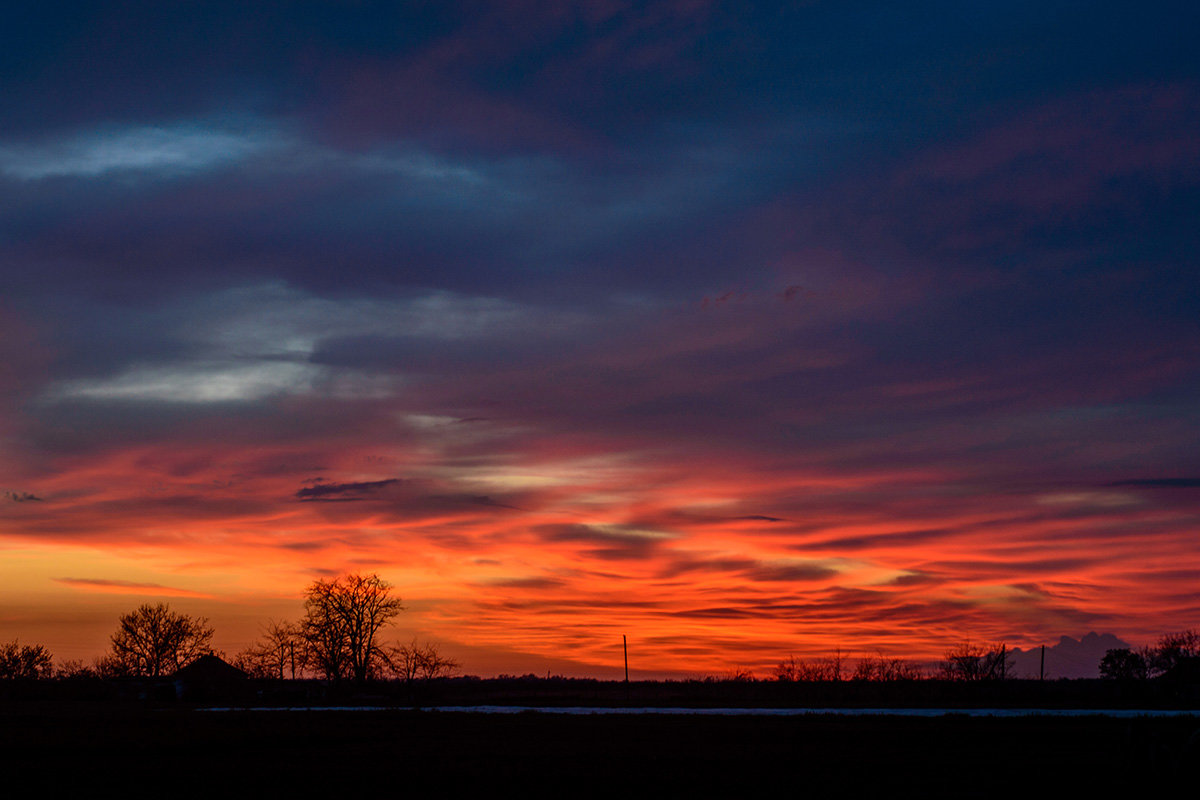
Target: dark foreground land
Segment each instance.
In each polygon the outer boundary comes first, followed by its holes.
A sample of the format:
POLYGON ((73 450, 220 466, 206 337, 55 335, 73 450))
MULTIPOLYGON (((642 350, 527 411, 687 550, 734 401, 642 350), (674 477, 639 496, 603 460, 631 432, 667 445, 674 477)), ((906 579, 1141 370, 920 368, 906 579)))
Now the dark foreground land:
POLYGON ((489 715, 407 710, 369 711, 205 711, 187 707, 107 703, 22 702, 0 705, 0 770, 11 788, 30 780, 38 794, 49 796, 109 788, 131 796, 362 796, 365 790, 393 796, 457 796, 467 791, 542 796, 622 796, 652 791, 658 794, 745 797, 783 790, 789 796, 858 789, 885 792, 892 796, 1042 796, 1068 791, 1076 797, 1108 797, 1129 790, 1195 785, 1200 768, 1200 717, 1116 719, 1106 718, 1052 718, 750 717, 623 715, 572 716, 537 714, 489 715))

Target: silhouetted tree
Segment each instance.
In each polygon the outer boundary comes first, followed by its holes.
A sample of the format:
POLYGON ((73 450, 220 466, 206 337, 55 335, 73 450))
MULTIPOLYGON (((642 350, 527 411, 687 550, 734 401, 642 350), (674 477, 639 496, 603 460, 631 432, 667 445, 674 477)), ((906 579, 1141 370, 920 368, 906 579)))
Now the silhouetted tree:
POLYGON ((90 666, 81 660, 76 660, 63 661, 55 668, 54 676, 59 679, 67 679, 72 680, 94 678, 99 676, 94 666, 90 666))
POLYGON ((461 666, 459 662, 442 654, 434 644, 427 642, 422 645, 415 639, 408 645, 398 646, 391 651, 389 660, 393 674, 406 682, 410 682, 417 679, 431 679, 450 676, 461 666))
POLYGON ((1142 653, 1125 648, 1107 650, 1099 665, 1100 674, 1102 678, 1120 680, 1139 680, 1147 678, 1148 672, 1148 666, 1145 658, 1142 653))
POLYGON ((270 621, 258 642, 237 655, 232 663, 254 678, 276 678, 295 677, 295 666, 303 664, 305 643, 298 626, 291 623, 270 621))
POLYGON ((923 673, 920 667, 898 658, 889 658, 880 653, 875 656, 864 656, 858 663, 852 676, 854 680, 881 681, 916 680, 923 678, 923 673))
POLYGON ((104 676, 123 675, 157 677, 170 674, 201 655, 212 652, 210 644, 214 631, 204 618, 197 618, 171 611, 167 604, 144 604, 132 612, 120 617, 118 630, 111 636, 111 652, 97 663, 97 670, 104 676))
POLYGON ((844 674, 844 657, 839 647, 832 658, 827 659, 829 674, 829 679, 836 681, 842 681, 844 674))
POLYGON ((805 660, 796 658, 792 656, 776 665, 773 675, 776 680, 785 681, 837 681, 842 679, 844 672, 844 659, 839 649, 832 657, 805 660))
POLYGON ((945 679, 970 681, 1003 679, 1009 677, 1011 669, 1011 663, 1006 645, 1000 644, 984 647, 964 642, 948 651, 940 666, 940 675, 945 679))
POLYGON ((348 575, 332 580, 317 580, 306 590, 305 615, 299 624, 299 634, 305 644, 305 663, 330 680, 352 679, 361 682, 377 676, 388 662, 388 654, 378 639, 378 634, 403 608, 400 599, 391 597, 391 585, 373 574, 368 576, 348 575))
POLYGON ((1156 646, 1150 649, 1148 655, 1148 665, 1150 673, 1158 675, 1164 674, 1172 670, 1175 666, 1188 659, 1200 657, 1200 630, 1190 629, 1161 636, 1156 646))
POLYGON ((790 655, 786 660, 780 661, 775 668, 773 674, 776 680, 783 682, 794 682, 800 680, 800 674, 803 662, 796 659, 794 655, 790 655))
POLYGON ((30 645, 20 645, 17 640, 0 644, 0 679, 36 679, 52 677, 53 667, 51 653, 41 644, 30 645))

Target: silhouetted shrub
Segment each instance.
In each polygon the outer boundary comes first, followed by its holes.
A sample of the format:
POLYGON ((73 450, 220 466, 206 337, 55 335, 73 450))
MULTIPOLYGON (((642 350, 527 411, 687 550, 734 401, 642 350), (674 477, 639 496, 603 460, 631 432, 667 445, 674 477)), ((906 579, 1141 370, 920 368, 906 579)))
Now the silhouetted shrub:
POLYGON ((1099 671, 1102 678, 1117 680, 1136 680, 1148 678, 1148 667, 1146 659, 1142 653, 1125 648, 1108 649, 1099 666, 1099 671))
POLYGON ((1009 676, 1011 664, 1006 646, 1002 644, 987 646, 972 645, 968 642, 964 642, 947 652, 940 666, 941 677, 948 680, 972 681, 1005 679, 1009 676))
POLYGON ((16 639, 10 642, 0 644, 0 679, 14 680, 19 679, 34 679, 49 678, 54 673, 51 653, 43 645, 20 645, 16 639))

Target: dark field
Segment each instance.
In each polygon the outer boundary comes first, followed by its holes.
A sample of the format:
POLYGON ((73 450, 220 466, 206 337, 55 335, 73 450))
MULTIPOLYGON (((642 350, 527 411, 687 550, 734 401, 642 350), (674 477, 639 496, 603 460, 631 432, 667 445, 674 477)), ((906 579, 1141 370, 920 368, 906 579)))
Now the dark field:
POLYGON ((995 718, 792 717, 486 715, 412 711, 349 712, 343 711, 204 712, 182 707, 150 708, 127 704, 18 703, 0 707, 0 765, 10 788, 32 779, 33 788, 50 796, 109 787, 133 796, 352 796, 367 790, 396 795, 515 789, 523 795, 592 796, 638 793, 752 796, 780 790, 791 796, 857 788, 910 796, 1044 796, 1051 791, 1105 798, 1121 790, 1194 783, 1199 765, 1200 719, 995 718))

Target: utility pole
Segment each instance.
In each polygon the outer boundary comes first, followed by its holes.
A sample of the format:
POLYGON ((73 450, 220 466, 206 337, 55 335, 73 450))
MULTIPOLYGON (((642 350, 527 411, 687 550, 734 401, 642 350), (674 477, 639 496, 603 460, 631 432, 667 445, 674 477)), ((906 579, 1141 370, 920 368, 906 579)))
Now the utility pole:
POLYGON ((628 652, 627 645, 627 637, 623 634, 622 638, 623 640, 624 664, 624 679, 627 686, 629 682, 628 652))
POLYGON ((1040 665, 1039 674, 1039 681, 1044 681, 1045 652, 1045 647, 1044 643, 1041 647, 1040 665))

